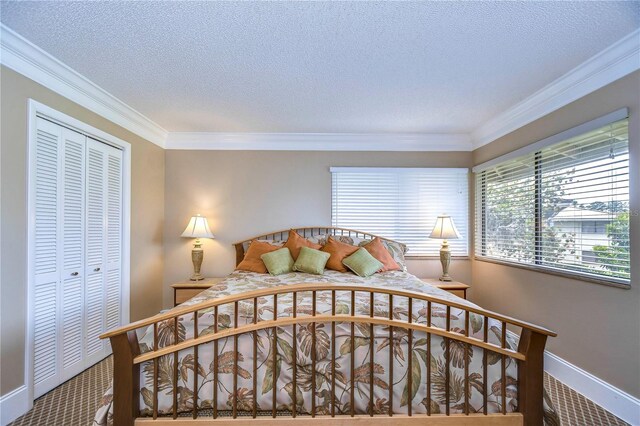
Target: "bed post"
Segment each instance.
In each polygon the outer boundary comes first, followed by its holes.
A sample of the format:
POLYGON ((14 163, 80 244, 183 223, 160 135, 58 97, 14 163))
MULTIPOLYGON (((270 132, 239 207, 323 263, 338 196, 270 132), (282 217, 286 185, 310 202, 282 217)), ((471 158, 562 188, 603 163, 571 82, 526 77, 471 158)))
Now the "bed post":
POLYGON ((114 361, 113 398, 113 415, 114 425, 133 426, 136 418, 139 414, 139 373, 140 369, 139 364, 134 364, 134 358, 140 354, 139 346, 135 330, 115 335, 110 338, 114 361))
POLYGON ((544 350, 547 336, 523 327, 519 342, 518 351, 526 356, 525 361, 519 361, 518 370, 518 403, 519 407, 518 411, 522 413, 524 418, 524 426, 542 426, 544 410, 543 407, 543 396, 544 350))
POLYGON ((236 266, 240 264, 242 261, 244 257, 244 250, 243 243, 237 243, 235 244, 234 244, 236 252, 236 266))

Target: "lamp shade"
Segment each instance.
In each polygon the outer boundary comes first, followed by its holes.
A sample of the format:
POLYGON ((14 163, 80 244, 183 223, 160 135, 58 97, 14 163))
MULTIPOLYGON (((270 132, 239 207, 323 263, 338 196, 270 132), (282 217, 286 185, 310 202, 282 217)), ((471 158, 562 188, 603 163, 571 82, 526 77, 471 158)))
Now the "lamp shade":
POLYGON ((460 239, 461 237, 451 217, 447 215, 441 215, 437 217, 436 223, 429 237, 435 239, 460 239))
POLYGON ((203 217, 198 214, 190 219, 189 223, 184 231, 181 236, 188 238, 215 238, 211 231, 208 224, 206 217, 203 217))

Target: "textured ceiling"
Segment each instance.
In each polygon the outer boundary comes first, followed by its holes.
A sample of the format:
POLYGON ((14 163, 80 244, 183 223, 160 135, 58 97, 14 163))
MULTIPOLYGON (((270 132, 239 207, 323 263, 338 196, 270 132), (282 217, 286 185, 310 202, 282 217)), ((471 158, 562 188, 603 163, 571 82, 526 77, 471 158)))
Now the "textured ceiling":
POLYGON ((2 22, 170 131, 221 132, 344 132, 348 133, 425 132, 469 132, 493 116, 536 91, 640 26, 640 2, 347 2, 283 2, 255 3, 207 2, 2 2, 0 18, 2 22))

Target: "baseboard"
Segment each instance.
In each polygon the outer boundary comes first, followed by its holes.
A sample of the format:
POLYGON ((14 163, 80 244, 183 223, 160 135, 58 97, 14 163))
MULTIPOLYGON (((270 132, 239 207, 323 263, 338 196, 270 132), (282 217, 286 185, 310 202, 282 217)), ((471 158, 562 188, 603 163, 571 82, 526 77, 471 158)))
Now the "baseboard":
POLYGON ((31 408, 31 404, 29 402, 29 398, 26 385, 23 385, 18 388, 1 397, 0 398, 0 425, 4 426, 27 412, 31 408))
POLYGON ((617 388, 586 371, 547 351, 545 351, 544 363, 546 372, 557 379, 564 384, 570 387, 623 420, 635 426, 640 425, 640 399, 633 396, 617 388))

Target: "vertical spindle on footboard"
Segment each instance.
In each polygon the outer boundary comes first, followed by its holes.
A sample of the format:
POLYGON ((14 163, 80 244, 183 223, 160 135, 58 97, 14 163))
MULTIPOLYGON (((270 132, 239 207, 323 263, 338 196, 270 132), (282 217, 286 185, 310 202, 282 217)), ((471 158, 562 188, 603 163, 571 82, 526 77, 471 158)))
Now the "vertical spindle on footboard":
MULTIPOLYGON (((174 352, 173 356, 174 360, 173 365, 173 378, 172 382, 173 388, 172 392, 173 398, 173 419, 176 419, 178 414, 178 396, 177 392, 178 390, 177 386, 178 378, 178 365, 179 361, 178 352, 174 352)), ((173 344, 175 345, 178 343, 179 337, 178 329, 179 325, 179 317, 176 316, 174 319, 174 333, 173 344)))
MULTIPOLYGON (((389 326, 389 382, 389 416, 393 416, 393 371, 395 348, 393 326, 389 326)), ((389 320, 393 320, 393 295, 389 293, 388 300, 388 316, 389 320)))
MULTIPOLYGON (((331 415, 333 418, 335 415, 335 383, 336 379, 335 374, 335 368, 336 356, 335 352, 336 340, 335 336, 336 332, 336 322, 332 321, 331 325, 332 329, 331 338, 331 358, 332 362, 331 369, 331 415)), ((336 316, 336 294, 335 290, 331 290, 332 304, 332 316, 336 316)))
MULTIPOLYGON (((311 378, 312 382, 311 412, 311 416, 315 418, 316 404, 316 323, 314 322, 309 325, 311 325, 312 347, 311 346, 312 374, 311 378)), ((316 291, 312 291, 312 316, 316 317, 316 291)))
MULTIPOLYGON (((295 323, 292 326, 292 351, 293 355, 292 366, 292 374, 293 378, 292 385, 292 397, 293 401, 292 410, 292 417, 296 418, 297 412, 297 327, 295 323)), ((292 292, 292 307, 293 317, 296 318, 297 316, 297 292, 292 292)))
MULTIPOLYGON (((158 413, 158 358, 154 358, 153 362, 154 368, 154 376, 153 380, 154 384, 153 397, 153 415, 154 421, 157 417, 158 413)), ((156 351, 158 350, 158 324, 156 321, 153 325, 154 338, 153 343, 153 350, 156 351)))
MULTIPOLYGON (((350 414, 352 418, 355 414, 355 349, 355 322, 351 321, 350 338, 350 382, 351 386, 350 391, 350 414)), ((355 291, 351 291, 351 317, 355 316, 355 291)))
POLYGON ((110 337, 110 340, 114 358, 114 362, 113 369, 119 373, 114 375, 113 386, 113 405, 114 413, 113 415, 114 425, 133 426, 135 419, 139 414, 139 389, 140 365, 133 362, 135 357, 140 354, 139 346, 135 330, 120 334, 110 337))
MULTIPOLYGON (((370 338, 369 357, 370 357, 369 361, 370 367, 369 371, 370 375, 369 380, 370 390, 369 388, 370 396, 370 416, 374 415, 374 354, 374 326, 371 322, 369 329, 370 338)), ((374 311, 375 293, 372 291, 370 294, 370 318, 374 318, 374 311)))

